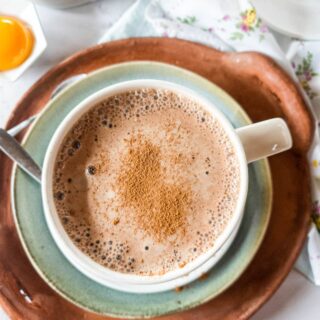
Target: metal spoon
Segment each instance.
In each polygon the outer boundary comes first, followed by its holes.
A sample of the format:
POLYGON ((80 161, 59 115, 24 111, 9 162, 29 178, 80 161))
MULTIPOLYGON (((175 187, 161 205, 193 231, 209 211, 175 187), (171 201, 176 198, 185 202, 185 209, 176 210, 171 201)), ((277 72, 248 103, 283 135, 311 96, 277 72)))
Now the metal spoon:
MULTIPOLYGON (((13 136, 17 135, 20 132, 36 119, 37 115, 35 115, 20 123, 16 126, 6 131, 0 128, 0 149, 8 156, 17 163, 17 165, 27 173, 34 179, 40 183, 41 183, 41 169, 35 162, 32 158, 13 136)), ((69 78, 60 83, 55 89, 52 93, 50 99, 54 98, 61 91, 72 83, 86 77, 86 74, 81 74, 69 78)))
POLYGON ((19 143, 10 135, 4 130, 0 128, 0 149, 8 156, 17 163, 20 168, 21 168, 37 181, 41 183, 41 169, 34 161, 31 157, 19 143))

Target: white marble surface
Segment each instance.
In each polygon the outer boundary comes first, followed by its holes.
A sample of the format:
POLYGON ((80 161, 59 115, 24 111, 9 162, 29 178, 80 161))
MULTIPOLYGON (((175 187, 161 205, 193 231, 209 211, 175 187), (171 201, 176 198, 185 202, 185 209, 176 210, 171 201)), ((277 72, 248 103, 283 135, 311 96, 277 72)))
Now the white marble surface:
MULTIPOLYGON (((61 11, 48 9, 43 7, 37 7, 38 11, 48 43, 47 51, 35 63, 19 80, 14 83, 0 83, 0 126, 3 125, 11 110, 22 95, 33 83, 51 67, 69 55, 76 51, 95 44, 102 34, 125 10, 134 0, 107 0, 77 8, 61 11)), ((312 284, 296 271, 292 271, 281 287, 271 299, 262 308, 252 319, 263 320, 270 319, 311 320, 320 318, 320 288, 316 287, 312 284)), ((0 310, 0 320, 7 319, 3 311, 0 310)))

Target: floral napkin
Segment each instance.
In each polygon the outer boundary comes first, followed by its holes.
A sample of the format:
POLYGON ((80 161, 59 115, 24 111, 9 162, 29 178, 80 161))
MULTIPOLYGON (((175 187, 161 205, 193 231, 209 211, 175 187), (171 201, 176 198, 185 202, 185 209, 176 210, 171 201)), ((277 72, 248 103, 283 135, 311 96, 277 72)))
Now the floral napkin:
POLYGON ((204 0, 200 1, 188 0, 139 0, 133 4, 116 24, 112 26, 102 38, 100 42, 123 38, 147 36, 174 37, 202 43, 224 51, 258 51, 271 57, 291 76, 294 81, 300 84, 301 91, 315 116, 317 123, 314 143, 309 155, 313 176, 312 186, 313 190, 314 209, 310 214, 314 222, 310 230, 307 241, 295 266, 317 285, 320 285, 320 237, 319 233, 320 227, 320 143, 318 130, 320 115, 320 43, 299 41, 272 31, 267 26, 258 16, 254 8, 245 0, 204 0))

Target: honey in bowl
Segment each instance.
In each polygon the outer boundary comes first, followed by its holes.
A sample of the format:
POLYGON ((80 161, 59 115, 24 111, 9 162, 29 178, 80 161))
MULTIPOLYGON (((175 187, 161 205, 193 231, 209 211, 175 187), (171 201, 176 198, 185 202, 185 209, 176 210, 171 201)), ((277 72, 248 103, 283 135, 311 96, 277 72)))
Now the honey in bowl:
POLYGON ((23 63, 31 54, 33 49, 34 43, 34 37, 32 32, 30 28, 23 22, 13 17, 0 15, 0 71, 10 70, 17 67, 23 63))

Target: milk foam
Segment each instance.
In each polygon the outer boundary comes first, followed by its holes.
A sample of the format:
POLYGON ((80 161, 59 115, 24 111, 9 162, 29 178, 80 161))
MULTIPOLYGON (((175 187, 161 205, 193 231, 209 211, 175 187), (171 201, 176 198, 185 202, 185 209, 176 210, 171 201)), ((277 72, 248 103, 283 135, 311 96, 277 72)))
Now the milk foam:
POLYGON ((147 275, 162 274, 183 266, 211 248, 232 217, 238 197, 240 180, 239 163, 232 144, 220 123, 200 105, 188 98, 167 90, 139 89, 116 95, 95 106, 90 112, 84 115, 67 135, 56 160, 53 185, 56 207, 64 227, 73 241, 83 252, 102 265, 120 272, 147 275), (161 149, 161 165, 168 183, 178 183, 188 186, 192 189, 192 204, 187 212, 187 226, 185 232, 178 231, 163 242, 158 241, 139 227, 132 208, 121 205, 118 186, 116 182, 121 170, 122 159, 128 151, 128 140, 138 134, 161 149))

